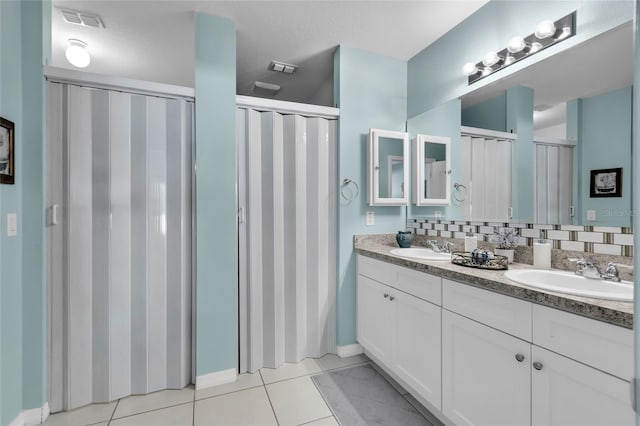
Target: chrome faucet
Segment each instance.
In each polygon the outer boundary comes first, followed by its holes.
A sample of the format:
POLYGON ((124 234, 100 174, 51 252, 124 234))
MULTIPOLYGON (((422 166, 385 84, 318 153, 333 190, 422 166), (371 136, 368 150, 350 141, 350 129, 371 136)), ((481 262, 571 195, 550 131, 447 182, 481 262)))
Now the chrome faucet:
POLYGON ((588 261, 583 258, 575 259, 577 258, 569 258, 568 260, 576 263, 576 269, 575 273, 591 279, 599 279, 617 282, 621 281, 617 267, 620 266, 628 268, 633 268, 626 265, 621 265, 610 262, 608 263, 604 273, 600 272, 599 268, 591 262, 588 261))

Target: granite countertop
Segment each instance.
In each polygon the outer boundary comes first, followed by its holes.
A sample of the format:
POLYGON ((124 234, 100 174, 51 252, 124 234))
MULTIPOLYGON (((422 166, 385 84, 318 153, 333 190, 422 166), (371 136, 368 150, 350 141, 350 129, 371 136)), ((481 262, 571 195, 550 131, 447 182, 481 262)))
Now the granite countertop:
MULTIPOLYGON (((396 243, 380 238, 360 238, 356 236, 354 240, 354 247, 357 254, 436 275, 449 279, 542 305, 631 329, 633 325, 633 303, 589 298, 545 291, 514 282, 504 277, 504 271, 495 271, 464 267, 445 261, 427 261, 416 259, 401 258, 390 254, 391 249, 398 248, 396 243)), ((522 269, 533 269, 531 265, 514 263, 508 267, 513 270, 522 269)))

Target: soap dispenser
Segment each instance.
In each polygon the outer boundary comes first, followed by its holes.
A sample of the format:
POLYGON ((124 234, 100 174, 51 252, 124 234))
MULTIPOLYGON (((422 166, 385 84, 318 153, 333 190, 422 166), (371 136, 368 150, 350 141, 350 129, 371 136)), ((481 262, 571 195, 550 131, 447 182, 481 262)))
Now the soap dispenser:
POLYGON ((473 234, 469 229, 465 237, 465 249, 464 249, 466 253, 473 252, 476 248, 477 250, 477 235, 473 234))
POLYGON ((544 239, 539 239, 534 242, 533 253, 533 266, 538 269, 551 269, 551 243, 544 239))

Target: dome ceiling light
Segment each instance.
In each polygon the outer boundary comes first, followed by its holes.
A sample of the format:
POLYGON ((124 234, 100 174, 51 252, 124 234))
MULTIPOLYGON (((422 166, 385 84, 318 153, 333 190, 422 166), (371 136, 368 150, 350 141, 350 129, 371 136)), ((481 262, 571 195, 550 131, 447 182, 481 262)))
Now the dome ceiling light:
POLYGON ((66 50, 65 55, 66 59, 74 66, 79 68, 83 68, 87 67, 90 63, 91 59, 89 54, 87 50, 87 44, 81 40, 75 39, 69 39, 68 41, 69 45, 66 50))
POLYGON ((509 41, 507 47, 497 52, 491 51, 485 54, 482 60, 476 63, 470 62, 466 63, 463 68, 463 72, 468 78, 469 85, 510 65, 575 35, 576 11, 556 21, 546 20, 541 21, 537 26, 533 34, 526 37, 516 36, 509 41))

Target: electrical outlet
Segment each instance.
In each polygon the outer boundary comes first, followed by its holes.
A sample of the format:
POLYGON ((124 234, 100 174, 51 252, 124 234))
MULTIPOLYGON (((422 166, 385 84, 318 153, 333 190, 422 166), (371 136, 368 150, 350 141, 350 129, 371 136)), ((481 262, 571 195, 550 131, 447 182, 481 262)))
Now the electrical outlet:
POLYGON ((366 213, 366 226, 373 226, 375 223, 375 217, 374 212, 370 211, 366 213))
POLYGON ((590 221, 596 221, 596 211, 594 210, 587 210, 587 220, 590 221))

